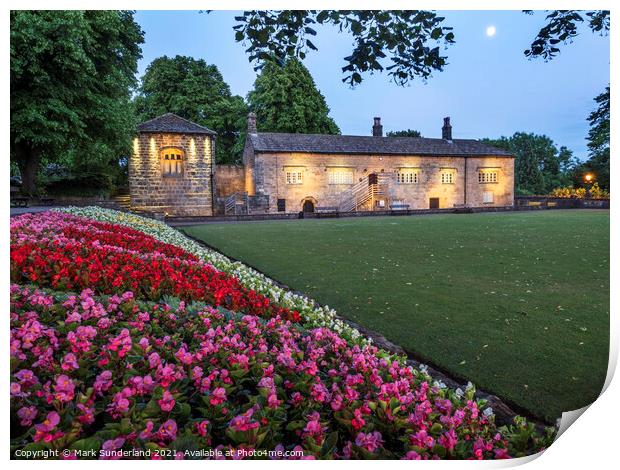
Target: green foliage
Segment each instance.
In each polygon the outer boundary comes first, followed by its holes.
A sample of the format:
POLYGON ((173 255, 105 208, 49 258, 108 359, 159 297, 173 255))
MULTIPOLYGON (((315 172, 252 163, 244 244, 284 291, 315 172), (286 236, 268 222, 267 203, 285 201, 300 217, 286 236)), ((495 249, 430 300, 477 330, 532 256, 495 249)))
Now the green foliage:
MULTIPOLYGON (((546 17, 547 23, 539 32, 529 48, 524 52, 527 57, 532 58, 541 57, 547 61, 552 59, 561 51, 557 46, 561 43, 565 44, 573 41, 579 34, 579 25, 584 22, 584 15, 587 19, 589 28, 594 32, 604 35, 608 34, 610 26, 610 12, 605 10, 578 11, 576 10, 552 10, 546 17)), ((532 10, 525 10, 526 13, 531 14, 532 10)))
POLYGON ((148 67, 141 81, 138 94, 135 99, 136 112, 141 122, 169 112, 173 113, 207 127, 217 132, 216 159, 218 163, 236 163, 240 162, 245 136, 244 132, 247 112, 247 107, 242 97, 233 95, 216 66, 207 64, 204 60, 178 55, 173 58, 165 56, 155 59, 148 67))
POLYGON ((498 139, 482 139, 487 143, 496 147, 509 151, 515 155, 515 189, 517 194, 525 195, 538 194, 546 194, 556 187, 569 184, 572 178, 576 162, 571 150, 563 146, 558 149, 552 140, 547 136, 530 133, 517 132, 512 137, 502 137, 498 139))
POLYGON ((609 198, 611 193, 601 188, 596 181, 589 189, 589 196, 585 187, 580 187, 576 188, 572 186, 563 187, 559 187, 552 190, 550 194, 555 197, 566 198, 579 198, 579 199, 587 197, 598 199, 601 198, 609 198))
POLYGON ((391 131, 387 132, 386 136, 389 137, 413 137, 418 138, 422 137, 420 132, 416 130, 408 129, 407 130, 393 131, 391 131))
POLYGON ((254 84, 254 88, 248 95, 248 103, 257 116, 257 129, 262 132, 304 133, 315 134, 339 134, 340 130, 329 114, 329 110, 324 97, 316 87, 315 83, 307 68, 298 59, 290 59, 281 67, 271 62, 266 63, 254 84))
POLYGON ((588 120, 590 124, 590 128, 587 140, 590 157, 588 161, 584 164, 583 172, 593 172, 601 188, 610 189, 610 87, 608 86, 605 91, 596 97, 595 100, 598 105, 597 109, 589 115, 588 120))
POLYGON ((344 58, 346 64, 342 69, 345 74, 343 81, 354 87, 362 82, 362 74, 386 71, 397 85, 404 85, 416 77, 429 78, 434 71, 441 71, 446 64, 446 57, 440 54, 440 46, 455 43, 451 27, 442 26, 444 18, 431 11, 412 10, 253 10, 236 17, 235 40, 250 45, 246 50, 249 54, 249 61, 257 63, 256 70, 270 62, 283 65, 288 58, 294 57, 303 60, 309 50, 318 50, 311 39, 317 35, 315 25, 331 25, 337 27, 341 33, 347 33, 353 38, 353 49, 350 55, 344 58), (389 65, 383 64, 389 55, 389 65))
POLYGON ((130 94, 135 81, 138 60, 141 56, 140 45, 143 41, 143 32, 134 20, 133 11, 41 11, 11 11, 11 160, 18 164, 26 192, 34 192, 40 163, 59 161, 71 152, 74 162, 89 164, 95 161, 103 164, 117 159, 131 150, 131 136, 136 126, 130 103, 130 94))

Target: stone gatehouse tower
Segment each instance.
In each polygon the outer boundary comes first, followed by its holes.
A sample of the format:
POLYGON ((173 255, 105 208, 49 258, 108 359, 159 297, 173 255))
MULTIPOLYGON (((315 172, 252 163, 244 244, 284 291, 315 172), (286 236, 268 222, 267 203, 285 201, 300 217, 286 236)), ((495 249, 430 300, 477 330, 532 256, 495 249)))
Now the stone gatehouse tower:
POLYGON ((138 125, 138 134, 133 143, 133 154, 129 161, 129 184, 131 209, 139 211, 147 211, 176 216, 213 216, 214 198, 215 151, 215 132, 171 113, 168 113, 138 125))

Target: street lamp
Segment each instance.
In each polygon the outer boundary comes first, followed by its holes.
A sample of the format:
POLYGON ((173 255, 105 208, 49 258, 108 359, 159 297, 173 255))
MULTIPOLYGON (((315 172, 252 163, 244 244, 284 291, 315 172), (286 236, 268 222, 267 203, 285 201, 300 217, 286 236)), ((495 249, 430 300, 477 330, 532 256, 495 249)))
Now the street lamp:
POLYGON ((585 196, 586 198, 590 198, 590 192, 591 186, 594 180, 594 175, 591 173, 586 173, 584 176, 585 183, 586 187, 586 192, 585 196))

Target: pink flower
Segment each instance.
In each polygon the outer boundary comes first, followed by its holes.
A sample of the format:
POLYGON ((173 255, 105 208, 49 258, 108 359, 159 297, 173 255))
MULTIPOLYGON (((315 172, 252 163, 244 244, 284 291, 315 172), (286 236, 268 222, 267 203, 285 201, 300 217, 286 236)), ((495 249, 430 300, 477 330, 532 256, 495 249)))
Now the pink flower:
POLYGON ((35 431, 34 442, 44 441, 45 442, 50 442, 63 435, 63 433, 61 432, 52 433, 52 432, 60 422, 60 415, 56 412, 50 412, 42 423, 35 425, 35 431))
POLYGON ((421 457, 417 452, 413 451, 408 451, 404 457, 403 456, 403 460, 421 460, 421 457))
POLYGON ((226 401, 227 397, 225 389, 222 387, 216 387, 218 388, 214 389, 211 395, 210 403, 213 405, 218 405, 226 401))
POLYGON ((199 423, 196 423, 196 429, 198 433, 201 437, 205 437, 207 436, 207 432, 208 426, 210 423, 208 420, 204 420, 199 423))
POLYGON ((112 385, 112 371, 106 370, 97 376, 93 387, 94 387, 95 392, 101 394, 109 389, 112 385))
POLYGON ((153 421, 149 421, 146 423, 146 427, 139 435, 140 439, 146 440, 150 438, 152 434, 152 431, 154 427, 154 425, 153 421))
POLYGON ((125 328, 121 330, 121 333, 116 337, 111 339, 109 345, 109 350, 116 351, 119 357, 123 358, 131 348, 132 344, 131 337, 128 329, 125 328))
POLYGON ((410 440, 412 444, 422 448, 429 448, 429 449, 433 447, 435 441, 433 437, 429 436, 426 430, 422 429, 413 435, 410 436, 410 440))
POLYGON ((121 454, 115 454, 112 452, 121 449, 125 442, 125 438, 119 437, 114 439, 105 441, 102 445, 102 450, 107 452, 111 454, 105 454, 100 458, 107 460, 116 460, 121 458, 121 454))
POLYGON ((251 407, 249 410, 242 414, 235 417, 230 421, 229 425, 233 430, 238 431, 248 431, 254 429, 256 429, 260 426, 258 422, 252 421, 251 418, 253 414, 253 410, 251 407))
POLYGON ((63 358, 62 362, 61 367, 63 370, 68 371, 74 370, 79 368, 76 357, 73 353, 67 353, 63 358))
POLYGON ((20 424, 23 426, 31 426, 33 421, 37 417, 38 412, 34 406, 27 407, 23 407, 18 410, 17 415, 21 419, 20 424))
POLYGON ((10 385, 10 392, 11 396, 16 397, 23 397, 27 396, 27 394, 22 392, 21 386, 20 384, 16 382, 12 382, 10 385))
POLYGON ((15 379, 16 377, 22 387, 27 388, 39 383, 38 379, 31 370, 27 369, 22 369, 15 374, 15 379))
POLYGON ((77 417, 78 421, 83 424, 87 425, 91 424, 95 421, 94 414, 95 410, 94 407, 89 407, 81 403, 77 403, 77 408, 83 413, 77 417))
POLYGON ((176 423, 173 419, 169 419, 160 426, 158 433, 162 439, 164 439, 172 441, 176 439, 177 427, 176 423))
POLYGON ((74 398, 74 394, 75 386, 72 380, 68 376, 64 375, 57 376, 56 382, 54 386, 55 393, 54 397, 61 402, 69 402, 74 398))
POLYGON ((158 403, 162 411, 167 412, 169 412, 174 408, 175 402, 173 395, 167 390, 165 390, 162 399, 158 400, 158 403))
POLYGON ((383 442, 380 432, 375 431, 375 432, 364 434, 366 433, 360 433, 357 435, 355 443, 357 446, 366 448, 368 451, 373 452, 381 446, 383 442))

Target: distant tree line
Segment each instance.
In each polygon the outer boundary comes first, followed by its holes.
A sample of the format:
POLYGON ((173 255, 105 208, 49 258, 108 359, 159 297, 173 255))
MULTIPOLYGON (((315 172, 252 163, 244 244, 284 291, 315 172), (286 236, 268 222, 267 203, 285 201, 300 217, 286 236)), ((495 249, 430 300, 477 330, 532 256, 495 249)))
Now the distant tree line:
MULTIPOLYGON (((402 85, 416 77, 429 78, 432 72, 442 70, 446 60, 431 43, 453 44, 454 34, 435 13, 422 11, 406 12, 345 12, 331 11, 246 12, 237 19, 236 40, 249 42, 248 54, 260 72, 246 98, 233 94, 216 66, 188 56, 159 57, 150 64, 138 82, 136 75, 144 34, 130 11, 11 11, 11 173, 21 175, 23 192, 32 194, 42 190, 74 190, 78 194, 108 189, 126 184, 127 164, 136 123, 170 111, 218 132, 217 163, 240 163, 245 137, 247 112, 256 112, 258 131, 337 134, 341 131, 329 114, 330 110, 307 68, 301 62, 308 50, 316 49, 310 38, 316 34, 312 24, 332 24, 355 37, 355 50, 346 60, 344 81, 353 86, 361 84, 363 73, 384 70, 381 61, 389 50, 391 65, 385 68, 396 83, 402 85), (396 39, 407 48, 390 47, 396 39), (291 34, 299 30, 304 33, 295 39, 291 34)), ((516 187, 522 193, 545 193, 558 186, 579 184, 583 171, 593 172, 600 186, 609 189, 609 87, 595 99, 597 107, 589 116, 590 130, 588 137, 589 160, 581 164, 566 147, 559 147, 547 136, 521 133, 486 141, 516 154, 516 187)), ((578 24, 587 21, 590 30, 604 34, 609 28, 609 12, 552 12, 525 55, 549 60, 559 53, 558 45, 576 38, 578 24)), ((388 131, 387 137, 421 137, 417 130, 388 131)))

